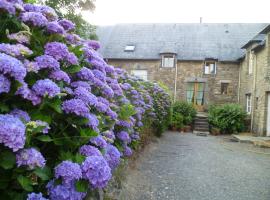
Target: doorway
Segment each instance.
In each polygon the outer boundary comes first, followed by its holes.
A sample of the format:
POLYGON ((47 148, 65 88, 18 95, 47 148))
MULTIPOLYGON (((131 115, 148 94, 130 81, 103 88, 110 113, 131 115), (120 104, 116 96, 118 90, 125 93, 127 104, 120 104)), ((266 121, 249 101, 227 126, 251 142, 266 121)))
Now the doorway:
POLYGON ((204 99, 205 83, 201 82, 190 82, 188 83, 187 84, 187 92, 186 90, 187 96, 187 102, 192 103, 197 110, 198 111, 204 111, 204 99))

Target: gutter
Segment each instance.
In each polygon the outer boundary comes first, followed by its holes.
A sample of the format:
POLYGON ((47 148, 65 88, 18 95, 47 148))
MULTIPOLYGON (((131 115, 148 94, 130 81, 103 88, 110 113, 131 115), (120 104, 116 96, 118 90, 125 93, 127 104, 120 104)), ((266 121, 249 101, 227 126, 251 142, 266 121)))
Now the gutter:
POLYGON ((174 86, 174 95, 173 102, 177 101, 176 100, 177 87, 177 83, 178 69, 178 65, 177 64, 178 62, 176 57, 175 71, 175 75, 174 86))
POLYGON ((255 63, 255 66, 253 66, 254 71, 253 72, 253 92, 252 90, 253 95, 250 97, 252 98, 251 100, 252 105, 251 110, 252 108, 251 113, 251 132, 253 132, 254 118, 254 113, 256 102, 256 85, 257 69, 257 57, 252 51, 253 57, 253 63, 255 63))

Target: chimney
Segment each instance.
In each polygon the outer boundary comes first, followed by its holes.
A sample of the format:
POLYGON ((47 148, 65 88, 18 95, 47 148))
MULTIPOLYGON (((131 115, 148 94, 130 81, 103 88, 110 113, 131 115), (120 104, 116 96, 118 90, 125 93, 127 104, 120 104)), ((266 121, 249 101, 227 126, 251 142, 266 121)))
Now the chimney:
POLYGON ((200 24, 204 23, 203 22, 203 18, 201 16, 200 18, 200 24))

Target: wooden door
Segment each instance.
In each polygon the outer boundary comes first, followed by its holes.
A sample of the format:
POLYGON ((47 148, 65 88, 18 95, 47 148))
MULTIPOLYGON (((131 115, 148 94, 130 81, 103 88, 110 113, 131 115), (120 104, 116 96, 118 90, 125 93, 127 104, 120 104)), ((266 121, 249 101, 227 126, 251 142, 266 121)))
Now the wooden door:
POLYGON ((204 94, 205 84, 201 82, 190 82, 192 83, 188 83, 187 88, 187 101, 193 104, 197 111, 203 111, 204 109, 204 94))

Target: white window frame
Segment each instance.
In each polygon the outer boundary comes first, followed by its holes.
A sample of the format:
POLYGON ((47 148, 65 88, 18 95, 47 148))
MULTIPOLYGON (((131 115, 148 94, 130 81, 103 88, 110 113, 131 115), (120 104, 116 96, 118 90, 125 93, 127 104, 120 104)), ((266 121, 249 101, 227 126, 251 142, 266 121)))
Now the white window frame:
POLYGON ((252 103, 251 94, 246 94, 246 110, 247 114, 251 114, 252 107, 252 103))
POLYGON ((162 55, 162 64, 161 64, 163 68, 171 68, 175 67, 175 55, 162 55))
POLYGON ((135 50, 135 45, 126 45, 124 51, 129 52, 134 52, 135 50))
POLYGON ((132 75, 143 80, 147 81, 148 79, 148 71, 147 70, 143 70, 139 69, 141 70, 131 70, 131 75, 132 75))
POLYGON ((250 76, 253 72, 253 66, 254 60, 254 56, 252 51, 250 51, 249 54, 248 69, 248 73, 250 76))
POLYGON ((204 64, 204 74, 208 75, 215 74, 216 74, 217 70, 217 62, 215 61, 205 61, 204 64))

